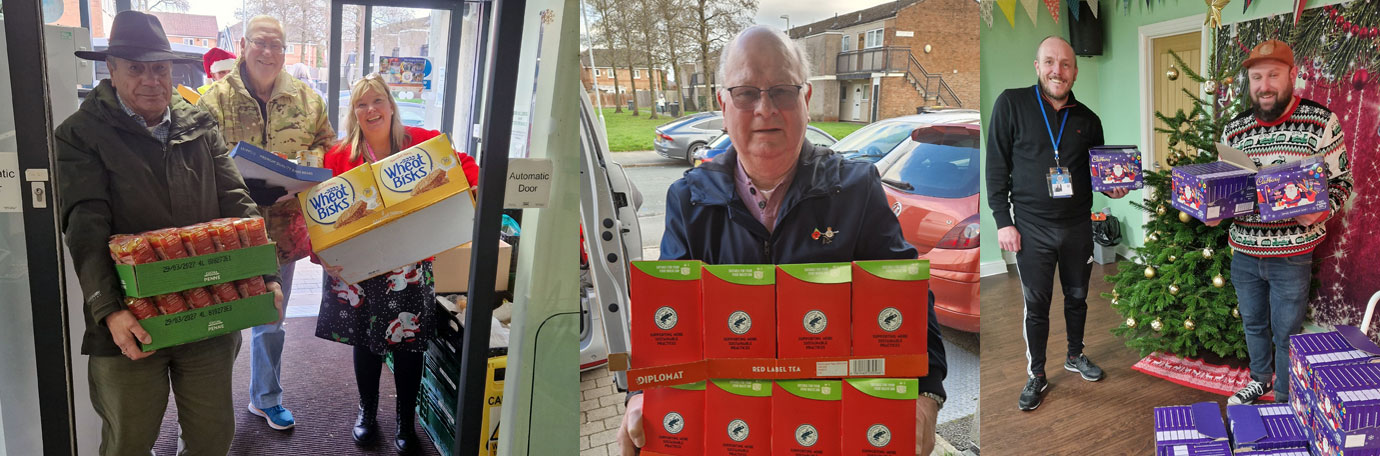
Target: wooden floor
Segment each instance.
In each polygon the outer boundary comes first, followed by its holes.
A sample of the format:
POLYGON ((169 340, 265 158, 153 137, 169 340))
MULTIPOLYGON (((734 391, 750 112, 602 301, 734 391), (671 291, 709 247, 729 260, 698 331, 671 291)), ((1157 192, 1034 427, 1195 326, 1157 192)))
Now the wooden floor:
POLYGON ((1131 366, 1141 358, 1137 352, 1126 347, 1123 340, 1109 333, 1122 320, 1100 293, 1111 291, 1111 285, 1103 276, 1117 272, 1115 264, 1095 265, 1090 283, 1089 305, 1085 335, 1085 354, 1105 371, 1105 377, 1099 382, 1085 382, 1078 374, 1064 370, 1062 366, 1067 349, 1062 307, 1063 296, 1055 282, 1046 370, 1051 384, 1039 409, 1028 412, 1019 411, 1017 401, 1027 377, 1020 283, 1013 264, 1008 273, 981 279, 982 318, 981 333, 981 453, 993 455, 1154 455, 1152 407, 1215 401, 1225 405, 1225 397, 1185 387, 1132 370, 1131 366))

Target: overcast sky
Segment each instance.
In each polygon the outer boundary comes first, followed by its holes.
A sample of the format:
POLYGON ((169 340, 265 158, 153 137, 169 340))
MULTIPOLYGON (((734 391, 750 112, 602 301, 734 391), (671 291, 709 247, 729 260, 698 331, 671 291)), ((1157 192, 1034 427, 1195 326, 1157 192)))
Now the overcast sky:
POLYGON ((770 25, 785 29, 786 21, 779 16, 788 15, 791 28, 832 17, 836 14, 843 14, 864 9, 881 4, 891 2, 878 0, 841 0, 822 2, 818 2, 794 0, 759 0, 758 11, 755 17, 757 23, 770 25))

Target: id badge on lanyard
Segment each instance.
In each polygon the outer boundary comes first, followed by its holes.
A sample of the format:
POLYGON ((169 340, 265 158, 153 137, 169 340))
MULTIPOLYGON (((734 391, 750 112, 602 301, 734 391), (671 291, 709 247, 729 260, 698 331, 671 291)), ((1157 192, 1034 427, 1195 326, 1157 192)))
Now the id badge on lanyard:
POLYGON ((1044 100, 1040 98, 1038 86, 1034 87, 1036 92, 1037 102, 1041 109, 1042 115, 1042 121, 1045 125, 1053 146, 1054 161, 1056 166, 1049 169, 1047 176, 1047 187, 1052 198, 1071 198, 1074 194, 1070 173, 1067 168, 1062 167, 1059 156, 1059 147, 1067 121, 1068 111, 1064 111, 1059 131, 1059 136, 1056 138, 1049 123, 1044 106, 1044 100))

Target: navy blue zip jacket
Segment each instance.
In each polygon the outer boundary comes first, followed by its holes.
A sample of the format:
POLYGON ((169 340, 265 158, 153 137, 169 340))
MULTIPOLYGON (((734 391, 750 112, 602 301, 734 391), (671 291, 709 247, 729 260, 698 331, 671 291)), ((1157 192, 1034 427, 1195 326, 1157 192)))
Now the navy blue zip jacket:
MULTIPOLYGON (((890 211, 877 169, 870 163, 848 161, 828 149, 807 143, 803 145, 794 180, 784 195, 775 231, 769 232, 751 213, 737 194, 734 180, 737 164, 736 150, 731 148, 713 161, 688 171, 668 189, 665 230, 660 248, 660 260, 699 260, 711 264, 783 264, 917 258, 917 250, 905 241, 897 217, 890 211), (824 232, 830 229, 838 233, 827 243, 812 236, 815 230, 824 232)), ((946 397, 942 383, 947 374, 944 348, 933 306, 934 300, 930 293, 928 334, 929 376, 920 379, 919 390, 946 397)))

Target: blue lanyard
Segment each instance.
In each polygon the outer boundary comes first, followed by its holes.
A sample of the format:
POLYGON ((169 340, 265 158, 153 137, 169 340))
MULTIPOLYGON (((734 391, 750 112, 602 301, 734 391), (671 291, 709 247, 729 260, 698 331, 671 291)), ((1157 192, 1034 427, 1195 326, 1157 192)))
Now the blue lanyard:
POLYGON ((1037 98, 1037 103, 1040 107, 1042 114, 1042 122, 1046 127, 1048 133, 1054 148, 1054 156, 1057 167, 1061 166, 1059 156, 1059 148, 1069 112, 1065 110, 1061 123, 1059 131, 1059 135, 1057 139, 1055 137, 1047 117, 1046 111, 1044 107, 1044 101, 1041 97, 1038 85, 1033 87, 1037 98))

